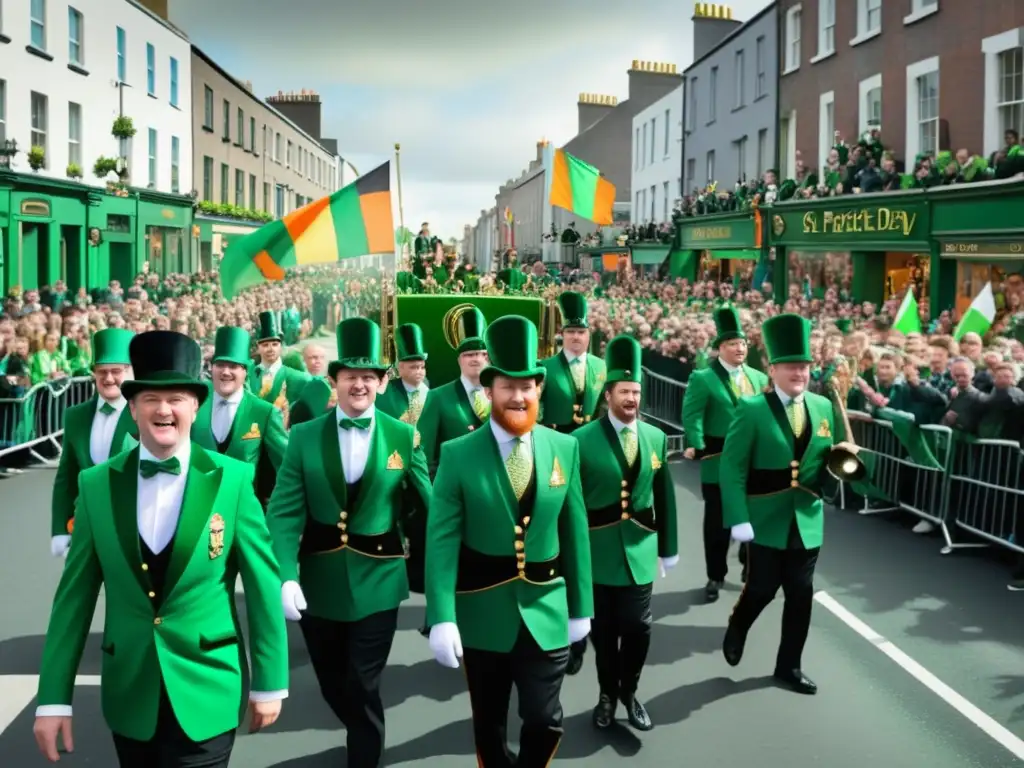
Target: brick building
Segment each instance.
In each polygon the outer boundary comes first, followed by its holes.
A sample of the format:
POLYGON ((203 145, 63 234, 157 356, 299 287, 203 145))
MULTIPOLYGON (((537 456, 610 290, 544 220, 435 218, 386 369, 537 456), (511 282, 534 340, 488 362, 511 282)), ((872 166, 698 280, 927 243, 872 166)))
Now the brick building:
POLYGON ((1005 129, 1024 131, 1024 4, 1019 0, 986 0, 977 3, 958 0, 815 0, 780 0, 779 70, 780 74, 779 142, 781 173, 792 175, 797 150, 808 168, 819 168, 832 145, 835 130, 850 144, 870 126, 879 125, 884 145, 909 167, 918 153, 961 148, 988 155, 1002 146, 1005 129))

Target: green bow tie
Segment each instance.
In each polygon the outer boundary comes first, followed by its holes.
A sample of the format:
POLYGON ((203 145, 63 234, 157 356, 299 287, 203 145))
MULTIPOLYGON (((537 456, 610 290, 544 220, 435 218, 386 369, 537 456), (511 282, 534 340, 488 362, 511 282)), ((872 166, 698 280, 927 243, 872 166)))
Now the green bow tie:
POLYGON ((149 479, 161 472, 173 475, 180 475, 181 471, 181 466, 177 457, 171 457, 162 461, 156 461, 144 459, 140 461, 139 469, 141 476, 145 479, 149 479))
POLYGON ((104 402, 102 406, 99 407, 99 412, 104 415, 109 415, 113 414, 116 410, 109 402, 104 402))
POLYGON ((339 422, 339 428, 346 430, 352 429, 369 430, 372 421, 372 417, 362 417, 354 419, 344 417, 339 422))

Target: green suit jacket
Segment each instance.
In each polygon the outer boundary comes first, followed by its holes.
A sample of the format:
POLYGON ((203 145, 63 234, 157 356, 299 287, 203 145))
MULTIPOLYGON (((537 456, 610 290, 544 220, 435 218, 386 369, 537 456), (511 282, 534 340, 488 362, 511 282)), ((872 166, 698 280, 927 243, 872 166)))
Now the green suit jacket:
POLYGON ((323 376, 311 379, 303 385, 301 392, 296 401, 291 404, 289 415, 289 430, 296 425, 321 417, 327 411, 336 408, 336 391, 331 383, 323 376))
POLYGON ((260 399, 272 404, 276 402, 283 388, 286 400, 289 406, 293 405, 300 397, 305 386, 309 379, 308 375, 282 364, 276 373, 269 389, 264 392, 262 378, 257 372, 257 366, 252 366, 249 371, 247 382, 249 390, 260 399))
MULTIPOLYGON (((51 509, 51 536, 67 535, 67 524, 73 517, 79 489, 79 473, 94 466, 90 449, 92 424, 97 412, 98 397, 94 396, 89 401, 69 408, 65 414, 62 449, 54 481, 51 509)), ((138 430, 127 404, 121 413, 113 434, 109 455, 111 459, 125 449, 137 445, 138 430)))
POLYGON ((448 441, 465 435, 478 429, 483 424, 475 414, 461 378, 457 378, 451 382, 429 391, 424 407, 416 427, 420 433, 427 464, 433 474, 439 462, 441 445, 448 441))
POLYGON ((823 539, 824 512, 820 492, 828 456, 834 443, 842 440, 842 421, 835 416, 831 400, 822 396, 805 392, 807 444, 801 455, 781 399, 772 392, 741 400, 726 438, 721 464, 719 481, 721 488, 724 526, 731 527, 744 522, 752 525, 756 543, 771 548, 786 549, 791 525, 795 519, 804 546, 809 549, 820 547, 823 539))
POLYGON ((619 437, 607 416, 572 433, 579 442, 581 478, 585 505, 588 513, 615 508, 615 522, 599 524, 590 523, 590 542, 594 584, 621 586, 652 583, 656 577, 658 557, 671 557, 678 554, 678 531, 674 484, 667 462, 667 437, 660 429, 644 422, 637 422, 638 445, 637 464, 632 469, 627 465, 619 437), (653 510, 655 527, 647 527, 630 514, 634 510, 653 510))
POLYGON ((599 357, 588 353, 586 357, 586 369, 585 386, 581 400, 578 400, 569 362, 563 352, 559 353, 540 362, 546 371, 541 400, 541 409, 540 422, 551 427, 579 426, 594 419, 602 403, 602 394, 605 386, 606 370, 605 362, 599 357))
MULTIPOLYGON (((409 424, 409 394, 403 382, 399 379, 391 379, 383 395, 378 395, 376 402, 376 408, 393 417, 409 424)), ((423 407, 425 408, 426 400, 429 390, 424 388, 420 396, 423 400, 423 407)), ((415 427, 419 422, 413 424, 415 427)), ((422 408, 420 414, 422 415, 422 408)))
POLYGON ((71 705, 76 674, 101 587, 105 589, 105 620, 102 645, 102 702, 105 719, 113 732, 132 739, 149 740, 155 734, 162 681, 183 731, 192 741, 201 741, 238 727, 248 669, 235 606, 236 576, 242 576, 249 629, 253 691, 276 691, 288 688, 288 645, 280 597, 281 582, 261 508, 252 491, 252 467, 205 450, 193 443, 180 520, 173 540, 162 603, 158 608, 152 603, 149 578, 140 553, 137 513, 139 449, 135 448, 82 473, 71 546, 54 601, 42 659, 38 696, 38 705, 71 705))
MULTIPOLYGON (((719 462, 725 437, 734 417, 738 400, 731 385, 728 373, 719 361, 715 360, 706 368, 693 371, 688 380, 683 405, 682 419, 688 445, 698 449, 701 462, 701 483, 706 484, 717 484, 719 480, 719 462)), ((766 375, 747 365, 743 365, 743 372, 752 386, 754 394, 760 394, 770 381, 766 375)))
POLYGON ((340 450, 336 410, 293 428, 270 503, 267 520, 284 581, 298 581, 307 600, 309 615, 337 621, 355 621, 377 612, 397 608, 409 595, 405 558, 377 556, 356 551, 342 543, 340 530, 337 550, 299 555, 299 544, 308 521, 341 528, 339 520, 346 521, 348 533, 372 537, 401 527, 403 481, 407 481, 421 496, 421 509, 429 507, 431 491, 426 465, 413 428, 377 410, 375 416, 369 452, 357 499, 349 499, 340 450))
POLYGON ((567 647, 569 619, 593 617, 593 595, 590 551, 580 477, 579 448, 575 438, 538 426, 532 432, 536 494, 525 536, 526 562, 542 562, 559 557, 562 575, 544 584, 515 578, 487 589, 456 594, 461 547, 486 555, 515 558, 515 529, 520 523, 519 508, 492 429, 481 429, 444 445, 428 518, 426 550, 427 624, 457 622, 464 647, 507 653, 515 643, 523 623, 543 651, 567 647))

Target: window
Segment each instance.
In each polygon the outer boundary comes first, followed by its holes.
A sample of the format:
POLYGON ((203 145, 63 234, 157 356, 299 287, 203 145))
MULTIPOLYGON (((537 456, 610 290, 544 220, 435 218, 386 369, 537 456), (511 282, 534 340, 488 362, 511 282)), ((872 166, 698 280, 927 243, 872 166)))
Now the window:
POLYGON ((170 76, 170 97, 169 102, 171 106, 178 107, 179 101, 179 84, 178 79, 179 75, 178 62, 176 58, 171 57, 169 62, 170 76))
POLYGON ((767 82, 766 71, 766 61, 765 36, 757 37, 756 44, 756 66, 755 89, 755 100, 760 98, 766 95, 767 82))
POLYGON ((715 151, 713 150, 706 153, 706 182, 710 182, 714 180, 715 176, 715 151))
POLYGON ((84 67, 84 49, 83 51, 84 39, 83 30, 84 26, 82 13, 77 10, 69 6, 68 11, 68 18, 69 26, 68 30, 69 40, 69 63, 84 67))
POLYGON ((275 209, 274 213, 277 218, 281 218, 285 213, 285 191, 283 185, 277 184, 275 187, 275 209))
POLYGON ((881 119, 882 75, 879 74, 863 80, 859 84, 859 131, 863 133, 872 128, 880 127, 881 119))
POLYGON ((697 78, 692 78, 690 82, 689 107, 686 124, 687 130, 691 131, 695 129, 698 107, 697 78))
POLYGON ((30 145, 41 147, 46 151, 47 147, 48 107, 48 96, 31 91, 30 98, 30 145))
POLYGON ((249 174, 249 207, 255 210, 257 203, 257 194, 256 196, 257 182, 255 174, 249 174))
POLYGON ((203 159, 203 200, 212 202, 213 198, 213 183, 214 161, 212 157, 204 156, 203 159))
MULTIPOLYGON (((250 150, 255 154, 257 150, 256 135, 257 135, 256 128, 256 120, 254 117, 250 117, 250 124, 249 128, 250 138, 250 150)), ((252 195, 253 199, 255 199, 255 195, 252 195)))
POLYGON ((928 153, 934 156, 938 153, 939 92, 939 72, 935 70, 916 78, 916 84, 918 151, 914 154, 928 153))
POLYGON ((906 26, 936 13, 938 10, 938 0, 912 0, 911 14, 904 17, 903 22, 906 26))
POLYGON ((156 92, 156 73, 155 69, 156 59, 155 47, 151 44, 147 44, 146 48, 147 54, 147 93, 154 96, 156 92))
POLYGON ((81 150, 82 134, 82 114, 81 105, 73 102, 69 103, 68 118, 68 163, 78 165, 81 169, 82 163, 82 154, 81 150))
POLYGON ((650 220, 655 222, 656 218, 656 188, 653 184, 650 188, 650 220))
POLYGON ((768 129, 761 129, 758 134, 757 157, 757 164, 756 171, 759 177, 767 170, 772 161, 768 154, 768 129))
POLYGON ((212 89, 208 86, 204 86, 204 118, 203 127, 209 131, 213 131, 214 119, 214 94, 212 89))
POLYGON ((857 7, 857 36, 850 44, 855 44, 881 33, 881 12, 882 0, 858 0, 857 7))
POLYGON ((244 171, 235 169, 235 188, 234 203, 237 207, 244 208, 245 204, 244 192, 245 190, 245 175, 244 171))
POLYGON ((149 186, 155 188, 157 184, 157 153, 158 135, 155 129, 150 128, 148 131, 148 166, 149 186))
POLYGON ((40 50, 46 50, 46 9, 45 0, 31 0, 30 5, 30 42, 32 46, 40 50))
POLYGON ((665 125, 664 136, 664 154, 666 158, 670 155, 670 137, 671 129, 670 110, 666 109, 664 116, 665 125))
POLYGON ((648 141, 647 143, 648 131, 648 123, 645 122, 643 126, 642 146, 641 167, 645 167, 648 154, 647 149, 648 141))
POLYGON ((282 137, 280 133, 275 133, 274 154, 274 160, 280 163, 282 154, 282 137))
POLYGON ((178 194, 180 190, 180 141, 178 137, 172 135, 171 142, 171 194, 178 194))
POLYGON ((997 101, 999 131, 1001 135, 1010 129, 1020 133, 1024 127, 1024 48, 1019 47, 998 54, 999 82, 997 101))
POLYGON ((117 26, 116 31, 117 79, 122 83, 126 82, 126 34, 123 28, 117 26))
POLYGON ((229 172, 229 168, 227 164, 221 163, 220 170, 220 202, 224 204, 228 204, 229 172))
POLYGON ((735 55, 735 99, 734 108, 738 108, 743 106, 745 102, 744 84, 745 76, 745 54, 743 50, 738 50, 735 55))
POLYGON ((710 81, 709 85, 710 89, 709 98, 709 116, 708 123, 715 123, 717 111, 717 87, 718 67, 712 67, 710 74, 710 81))
POLYGON ((635 200, 633 214, 632 216, 634 223, 640 223, 642 220, 642 192, 638 191, 635 195, 635 200))
MULTIPOLYGON (((687 160, 685 184, 692 186, 696 183, 696 172, 695 167, 696 161, 694 157, 687 160)), ((684 196, 683 189, 680 189, 680 197, 684 196)))
POLYGON ((666 181, 663 184, 663 212, 662 221, 668 222, 669 218, 670 183, 666 181))
POLYGON ((6 138, 6 80, 0 80, 0 141, 4 141, 6 138))
POLYGON ((801 60, 801 41, 802 7, 798 5, 790 8, 786 13, 785 28, 785 40, 786 44, 785 55, 785 70, 783 74, 793 71, 799 68, 801 60))
POLYGON ((818 25, 819 23, 818 52, 817 56, 819 59, 835 52, 835 6, 836 0, 819 0, 818 25))
POLYGON ((243 109, 240 106, 237 110, 237 142, 239 145, 244 147, 245 141, 245 117, 243 109))
POLYGON ((653 165, 655 161, 655 139, 657 132, 657 122, 656 118, 652 118, 650 125, 651 125, 650 135, 651 133, 650 149, 649 162, 653 165))
POLYGON ((227 99, 223 99, 223 123, 222 127, 223 131, 222 137, 226 140, 230 140, 231 134, 231 107, 230 103, 227 99))
POLYGON ((819 100, 819 134, 818 138, 819 154, 819 167, 823 166, 827 159, 829 152, 834 145, 834 134, 835 128, 834 105, 835 99, 834 90, 820 95, 819 100))
POLYGON ((745 182, 747 169, 746 165, 747 159, 747 138, 744 137, 734 143, 736 147, 737 157, 737 179, 745 182))
POLYGON ((290 168, 292 167, 293 149, 293 142, 289 140, 287 143, 286 167, 290 168))
POLYGON ((637 171, 640 167, 641 148, 640 141, 640 129, 638 126, 635 130, 635 138, 634 142, 635 150, 634 155, 635 153, 634 167, 637 171))

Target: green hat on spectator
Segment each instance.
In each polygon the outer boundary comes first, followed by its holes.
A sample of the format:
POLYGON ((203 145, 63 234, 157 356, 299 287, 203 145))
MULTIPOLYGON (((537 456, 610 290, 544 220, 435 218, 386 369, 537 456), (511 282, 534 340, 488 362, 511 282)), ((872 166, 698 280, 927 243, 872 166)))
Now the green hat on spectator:
POLYGON ((93 357, 93 367, 100 365, 130 365, 129 345, 135 333, 126 329, 114 328, 108 328, 96 332, 92 337, 93 357))

